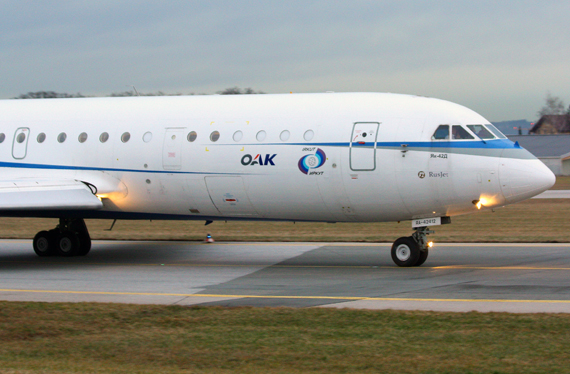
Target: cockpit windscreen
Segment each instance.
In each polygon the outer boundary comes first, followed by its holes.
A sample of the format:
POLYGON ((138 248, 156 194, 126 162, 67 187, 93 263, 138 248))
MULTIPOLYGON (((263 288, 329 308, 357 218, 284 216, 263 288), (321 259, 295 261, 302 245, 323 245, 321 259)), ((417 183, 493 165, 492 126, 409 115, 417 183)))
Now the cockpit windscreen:
POLYGON ((485 140, 490 139, 495 139, 496 137, 492 132, 488 130, 485 126, 481 125, 467 125, 468 128, 480 138, 485 140))
POLYGON ((432 136, 432 140, 446 140, 450 139, 457 140, 465 140, 474 139, 474 137, 463 127, 459 125, 440 125, 436 130, 432 136), (451 128, 451 137, 450 134, 450 126, 451 128))
POLYGON ((499 130, 493 125, 489 124, 486 125, 486 126, 497 138, 502 139, 506 139, 507 137, 499 130))

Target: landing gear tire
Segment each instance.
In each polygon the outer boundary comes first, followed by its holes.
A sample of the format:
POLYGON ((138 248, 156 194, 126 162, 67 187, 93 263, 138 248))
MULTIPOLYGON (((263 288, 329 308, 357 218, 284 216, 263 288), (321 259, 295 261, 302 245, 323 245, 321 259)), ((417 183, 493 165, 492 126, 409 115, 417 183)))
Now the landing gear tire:
POLYGON ((56 249, 58 254, 62 256, 69 257, 76 255, 80 249, 80 243, 78 235, 71 231, 65 231, 61 233, 57 240, 57 244, 56 249))
POLYGON ((391 256, 396 265, 402 267, 410 267, 416 265, 420 259, 421 253, 420 249, 416 241, 411 237, 403 237, 396 240, 393 245, 391 251, 391 256))
POLYGON ((36 254, 41 257, 45 257, 53 255, 55 251, 55 243, 53 239, 53 233, 46 231, 39 231, 35 236, 33 240, 33 248, 36 254))
POLYGON ((424 250, 420 250, 420 255, 418 260, 414 266, 420 266, 427 260, 429 253, 429 249, 427 246, 424 250))
POLYGON ((76 252, 76 256, 83 256, 87 255, 90 251, 91 247, 91 240, 89 236, 90 235, 83 233, 85 234, 79 234, 78 237, 80 245, 78 251, 76 252))
POLYGON ((58 226, 52 230, 46 231, 40 231, 35 237, 33 243, 34 250, 38 256, 48 256, 52 255, 68 257, 75 256, 85 256, 90 252, 91 246, 91 239, 86 225, 83 219, 79 218, 60 218, 58 226))

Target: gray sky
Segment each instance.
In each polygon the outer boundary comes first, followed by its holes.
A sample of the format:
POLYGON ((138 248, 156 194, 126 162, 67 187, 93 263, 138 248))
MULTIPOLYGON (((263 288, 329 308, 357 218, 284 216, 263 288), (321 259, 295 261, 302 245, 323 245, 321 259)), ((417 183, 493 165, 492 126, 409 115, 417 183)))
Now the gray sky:
POLYGON ((0 98, 9 98, 31 91, 47 90, 88 95, 102 95, 128 90, 132 84, 141 92, 190 93, 214 93, 228 87, 249 87, 269 93, 341 91, 372 91, 416 94, 446 99, 470 107, 492 121, 523 119, 534 121, 548 91, 570 105, 570 1, 485 1, 379 1, 296 1, 247 0, 235 1, 187 1, 101 0, 96 1, 48 0, 0 0, 0 61, 1 73, 0 98))

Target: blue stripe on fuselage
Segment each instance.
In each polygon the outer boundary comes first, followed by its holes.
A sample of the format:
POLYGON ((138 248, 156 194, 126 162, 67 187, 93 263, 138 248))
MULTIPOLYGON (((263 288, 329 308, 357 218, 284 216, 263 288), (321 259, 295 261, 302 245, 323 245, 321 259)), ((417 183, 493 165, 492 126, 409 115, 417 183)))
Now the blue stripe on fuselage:
MULTIPOLYGON (((426 151, 438 148, 449 150, 454 149, 491 149, 495 150, 500 149, 524 149, 507 139, 495 139, 484 142, 479 140, 459 141, 455 140, 411 142, 376 142, 376 148, 396 149, 405 144, 410 151, 413 147, 416 150, 426 149, 426 151)), ((41 169, 58 170, 91 171, 125 172, 140 173, 169 174, 189 174, 212 175, 244 175, 244 173, 195 172, 191 171, 157 170, 149 170, 112 168, 60 165, 11 162, 0 162, 0 167, 9 168, 41 169)), ((287 146, 296 145, 305 147, 309 146, 324 147, 350 147, 351 142, 337 142, 335 143, 277 143, 255 144, 240 144, 238 145, 267 146, 287 146)), ((375 142, 367 142, 364 144, 352 143, 352 147, 373 147, 375 142)), ((217 144, 217 146, 235 146, 239 144, 217 144)))
MULTIPOLYGON (((470 148, 493 149, 505 149, 522 148, 515 143, 507 139, 494 139, 492 140, 487 140, 484 142, 480 140, 455 140, 421 141, 417 142, 411 141, 383 142, 376 142, 376 148, 389 148, 400 147, 404 144, 409 147, 420 148, 470 148)), ((335 142, 333 143, 290 143, 286 144, 280 143, 272 143, 267 145, 288 145, 313 146, 351 147, 351 142, 335 142)), ((352 143, 352 147, 373 147, 375 143, 372 141, 362 144, 358 143, 352 143)), ((249 145, 255 145, 259 146, 261 144, 246 144, 249 145)))

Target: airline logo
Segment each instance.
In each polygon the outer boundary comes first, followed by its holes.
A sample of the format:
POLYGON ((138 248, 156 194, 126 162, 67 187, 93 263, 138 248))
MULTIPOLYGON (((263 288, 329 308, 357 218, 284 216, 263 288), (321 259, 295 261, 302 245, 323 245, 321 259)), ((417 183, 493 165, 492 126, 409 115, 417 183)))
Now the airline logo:
POLYGON ((311 154, 304 156, 299 160, 298 165, 299 168, 302 173, 312 175, 320 175, 324 172, 316 172, 311 170, 319 168, 324 164, 326 160, 326 156, 323 150, 317 147, 315 154, 311 154))
POLYGON ((251 166, 255 165, 266 166, 268 165, 275 166, 274 159, 276 156, 276 154, 266 154, 264 155, 258 154, 255 156, 249 155, 251 154, 245 154, 241 159, 241 164, 245 166, 251 166))

